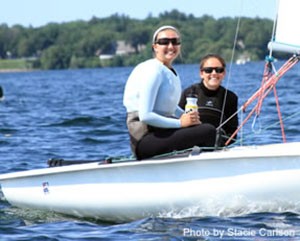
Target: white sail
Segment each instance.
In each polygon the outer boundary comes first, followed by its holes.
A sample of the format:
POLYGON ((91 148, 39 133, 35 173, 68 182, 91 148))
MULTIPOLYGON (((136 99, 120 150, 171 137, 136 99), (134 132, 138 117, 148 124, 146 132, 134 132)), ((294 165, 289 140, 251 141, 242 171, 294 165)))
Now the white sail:
POLYGON ((277 18, 276 29, 274 38, 268 45, 269 49, 276 51, 287 52, 298 54, 300 53, 300 39, 299 22, 299 18, 300 0, 279 0, 277 18))

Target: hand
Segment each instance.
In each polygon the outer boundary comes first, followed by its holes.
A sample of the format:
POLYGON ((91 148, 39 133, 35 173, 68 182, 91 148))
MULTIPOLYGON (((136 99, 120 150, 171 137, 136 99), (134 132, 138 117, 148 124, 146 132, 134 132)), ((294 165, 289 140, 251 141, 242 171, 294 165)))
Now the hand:
POLYGON ((185 127, 201 124, 200 119, 200 117, 198 111, 193 111, 191 112, 182 114, 181 118, 180 116, 181 127, 185 127))

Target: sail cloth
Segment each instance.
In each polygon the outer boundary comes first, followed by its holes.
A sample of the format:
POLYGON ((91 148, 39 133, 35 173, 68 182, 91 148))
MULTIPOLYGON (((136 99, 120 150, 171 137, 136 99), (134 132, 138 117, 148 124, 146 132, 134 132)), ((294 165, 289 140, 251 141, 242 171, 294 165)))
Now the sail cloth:
POLYGON ((300 0, 279 0, 278 7, 275 35, 270 43, 269 42, 268 48, 273 51, 285 52, 290 53, 296 54, 300 54, 300 39, 299 22, 299 18, 300 0))

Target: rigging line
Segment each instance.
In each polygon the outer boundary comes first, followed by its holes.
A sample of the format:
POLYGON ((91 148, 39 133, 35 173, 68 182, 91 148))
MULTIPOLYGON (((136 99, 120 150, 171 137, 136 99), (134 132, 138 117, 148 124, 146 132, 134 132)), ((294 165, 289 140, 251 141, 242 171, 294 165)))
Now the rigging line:
MULTIPOLYGON (((226 140, 225 146, 227 146, 233 138, 234 138, 244 125, 249 119, 252 115, 256 109, 257 107, 257 103, 256 106, 253 108, 245 119, 243 119, 243 121, 231 136, 227 141, 226 140)), ((241 108, 243 108, 242 106, 241 108)))
POLYGON ((280 125, 281 129, 282 137, 284 144, 286 141, 286 136, 285 134, 283 121, 282 116, 280 109, 279 100, 276 89, 275 85, 273 88, 276 104, 278 115, 280 125))
POLYGON ((258 117, 261 111, 262 105, 263 99, 264 101, 263 94, 266 90, 267 89, 266 84, 271 77, 272 75, 272 71, 271 64, 272 66, 272 61, 268 60, 265 65, 264 70, 263 77, 261 82, 261 86, 257 100, 259 104, 257 105, 259 105, 256 112, 256 114, 258 117))
MULTIPOLYGON (((241 113, 241 119, 243 122, 243 107, 240 107, 239 109, 223 122, 216 128, 218 132, 227 122, 228 122, 236 115, 239 113, 241 113)), ((233 140, 236 136, 239 130, 240 131, 242 128, 244 126, 240 126, 240 127, 237 132, 236 130, 233 134, 227 139, 233 140)), ((242 133, 240 136, 240 139, 244 138, 243 137, 242 133)), ((230 140, 228 143, 229 145, 230 140)), ((242 143, 242 140, 241 141, 242 143)))
POLYGON ((243 107, 240 107, 239 109, 228 118, 223 122, 215 129, 219 129, 218 130, 220 129, 228 122, 235 116, 240 112, 243 113, 243 107))
MULTIPOLYGON (((245 124, 250 118, 257 109, 259 107, 259 103, 256 103, 256 104, 253 108, 249 113, 245 119, 243 119, 243 121, 236 130, 231 136, 225 144, 226 145, 228 145, 230 142, 237 134, 242 128, 245 124)), ((269 88, 265 91, 263 98, 263 99, 266 98, 266 97, 272 89, 272 85, 271 87, 267 87, 269 88)), ((245 111, 244 105, 240 108, 244 111, 245 111)))
MULTIPOLYGON (((275 122, 274 123, 269 125, 262 129, 261 130, 261 134, 268 130, 269 129, 277 126, 280 125, 280 120, 279 120, 275 122)), ((283 122, 284 120, 284 122, 290 119, 300 115, 300 108, 298 108, 298 110, 293 113, 295 114, 292 114, 282 119, 283 122)), ((255 133, 249 133, 248 135, 247 133, 247 138, 245 138, 246 140, 251 139, 248 137, 254 136, 257 134, 255 133)), ((239 140, 235 140, 237 141, 233 144, 236 145, 240 142, 242 141, 239 140)))
POLYGON ((298 110, 293 113, 295 114, 292 114, 284 118, 283 121, 289 120, 290 119, 298 115, 300 115, 300 108, 298 108, 298 110))
MULTIPOLYGON (((273 46, 272 43, 269 49, 269 56, 266 57, 266 61, 265 68, 262 81, 261 84, 261 91, 258 97, 257 98, 259 105, 256 112, 256 116, 258 117, 261 111, 262 104, 264 97, 263 99, 263 94, 265 90, 264 87, 268 80, 272 78, 272 69, 274 73, 274 76, 278 76, 278 72, 277 72, 273 63, 274 59, 272 55, 273 50, 273 46)), ((277 108, 278 116, 280 122, 282 134, 283 142, 287 141, 286 140, 282 118, 280 110, 278 97, 277 94, 275 84, 276 86, 276 81, 274 85, 273 83, 273 90, 277 108)), ((276 3, 276 9, 273 20, 273 26, 271 38, 270 42, 271 42, 275 41, 275 37, 277 25, 279 5, 279 0, 277 0, 276 3)))
MULTIPOLYGON (((235 34, 233 47, 232 49, 232 53, 230 62, 229 69, 227 76, 227 80, 225 90, 226 88, 225 93, 223 98, 223 102, 221 116, 219 125, 222 125, 224 117, 224 113, 226 104, 228 89, 229 83, 231 79, 231 75, 233 62, 235 54, 236 47, 237 43, 238 35, 240 28, 240 26, 241 14, 238 18, 235 34)), ((244 0, 240 0, 242 1, 244 0)))
MULTIPOLYGON (((271 38, 271 42, 275 40, 275 33, 277 25, 278 14, 279 6, 279 0, 277 0, 276 3, 276 10, 274 16, 273 22, 273 26, 271 38)), ((271 45, 270 48, 269 55, 269 59, 272 59, 273 45, 271 45)))
MULTIPOLYGON (((272 74, 268 80, 264 85, 265 85, 264 88, 267 89, 277 84, 277 83, 283 75, 297 63, 300 61, 300 60, 299 56, 292 56, 277 72, 277 73, 272 74)), ((244 112, 248 106, 255 100, 257 99, 260 93, 261 89, 258 89, 243 105, 244 112)), ((260 88, 262 88, 261 86, 260 88)))
MULTIPOLYGON (((289 59, 280 69, 277 74, 273 74, 265 84, 264 88, 265 90, 263 94, 262 99, 265 99, 268 94, 272 90, 283 75, 296 64, 300 61, 300 57, 296 55, 295 55, 289 59)), ((248 120, 252 115, 259 107, 259 102, 258 102, 248 115, 232 135, 225 144, 226 145, 230 144, 229 143, 235 136, 240 130, 242 127, 248 120)), ((249 104, 259 97, 260 91, 260 89, 252 95, 241 108, 245 111, 249 104)))

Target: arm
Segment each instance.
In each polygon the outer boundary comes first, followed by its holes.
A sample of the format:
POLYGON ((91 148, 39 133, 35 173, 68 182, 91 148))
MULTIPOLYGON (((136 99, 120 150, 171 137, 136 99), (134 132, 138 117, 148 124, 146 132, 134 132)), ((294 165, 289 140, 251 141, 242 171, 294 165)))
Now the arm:
POLYGON ((178 102, 181 92, 181 86, 180 79, 174 75, 174 73, 169 70, 164 66, 160 64, 153 64, 151 65, 146 65, 139 70, 139 74, 135 75, 134 77, 138 82, 142 83, 139 88, 139 100, 138 105, 139 119, 149 125, 162 128, 175 128, 186 127, 198 124, 200 124, 198 112, 185 114, 183 110, 178 106, 178 102), (180 117, 180 119, 176 119, 175 117, 180 117))
POLYGON ((174 115, 176 113, 180 113, 180 110, 177 111, 176 104, 174 108, 174 104, 167 96, 168 92, 164 97, 164 93, 160 92, 162 86, 166 80, 165 73, 159 68, 166 68, 163 66, 151 65, 151 67, 142 71, 142 78, 143 84, 140 90, 139 119, 149 125, 164 128, 180 128, 181 126, 180 120, 168 116, 174 115), (161 109, 171 113, 167 115, 159 114, 155 107, 161 109), (169 112, 173 109, 174 111, 169 112))
MULTIPOLYGON (((150 125, 163 128, 175 128, 186 127, 200 124, 199 115, 198 111, 197 111, 186 113, 178 106, 177 106, 175 101, 175 107, 176 107, 174 115, 181 119, 177 119, 168 117, 158 114, 154 111, 144 112, 144 115, 141 115, 140 120, 141 120, 150 125)), ((152 106, 153 102, 152 101, 148 103, 148 108, 152 106)), ((155 92, 153 88, 152 90, 154 92, 155 92)))
POLYGON ((184 110, 179 106, 178 105, 175 112, 175 115, 178 119, 179 118, 183 115, 181 114, 184 114, 184 110))

